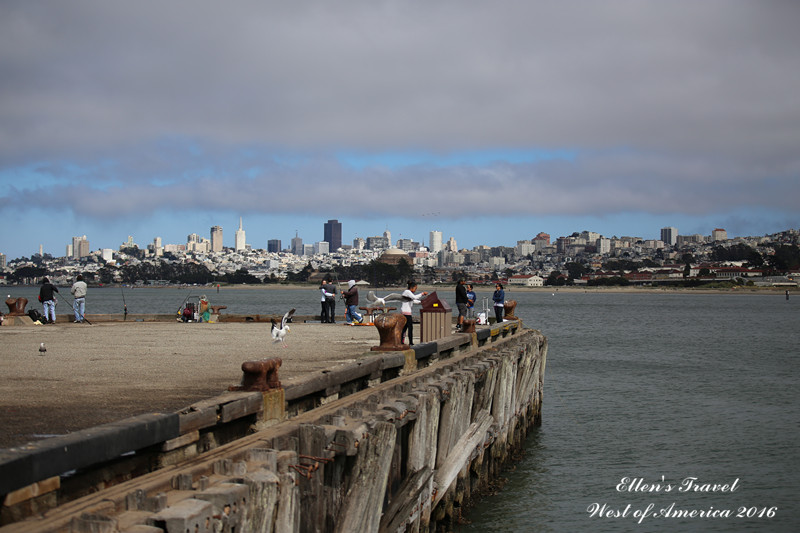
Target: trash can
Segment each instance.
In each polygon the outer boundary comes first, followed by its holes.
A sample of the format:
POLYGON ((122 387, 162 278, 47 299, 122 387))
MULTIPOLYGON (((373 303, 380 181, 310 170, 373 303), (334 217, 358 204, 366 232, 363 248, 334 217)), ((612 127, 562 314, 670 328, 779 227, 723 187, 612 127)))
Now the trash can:
POLYGON ((450 305, 434 291, 421 300, 420 321, 421 330, 420 335, 420 343, 428 342, 449 336, 451 331, 452 317, 452 311, 450 305))

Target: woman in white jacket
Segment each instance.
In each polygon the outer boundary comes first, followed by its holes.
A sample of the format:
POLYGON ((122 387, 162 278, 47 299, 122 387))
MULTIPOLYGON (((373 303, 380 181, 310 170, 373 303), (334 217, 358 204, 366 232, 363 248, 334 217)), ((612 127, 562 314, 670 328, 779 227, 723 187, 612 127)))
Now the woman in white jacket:
POLYGON ((408 332, 409 347, 413 345, 413 316, 412 312, 413 304, 415 303, 419 304, 421 302, 420 298, 427 295, 427 292, 423 292, 419 294, 414 294, 417 289, 417 284, 413 280, 408 282, 407 289, 402 293, 403 299, 401 306, 401 313, 405 316, 406 322, 401 335, 401 343, 405 343, 406 332, 408 332))

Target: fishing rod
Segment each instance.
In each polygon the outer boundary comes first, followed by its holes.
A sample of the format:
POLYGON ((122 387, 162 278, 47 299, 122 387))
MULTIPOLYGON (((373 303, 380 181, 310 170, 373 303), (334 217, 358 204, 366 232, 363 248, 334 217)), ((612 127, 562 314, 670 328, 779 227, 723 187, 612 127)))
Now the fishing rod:
MULTIPOLYGON (((86 318, 85 314, 85 310, 84 313, 81 318, 82 318, 82 320, 86 322, 90 325, 93 325, 90 320, 86 318)), ((75 306, 74 299, 71 304, 73 311, 75 310, 75 306)), ((61 295, 65 297, 66 298, 68 298, 65 293, 61 295)))
POLYGON ((128 319, 127 318, 128 311, 127 306, 125 299, 123 285, 120 285, 120 288, 122 296, 124 308, 124 320, 128 319))
POLYGON ((186 303, 191 296, 191 291, 190 289, 189 293, 180 305, 178 309, 177 313, 180 313, 182 308, 183 308, 186 303))
MULTIPOLYGON (((339 289, 339 297, 342 301, 346 300, 342 292, 338 274, 335 267, 333 265, 332 270, 336 279, 337 285, 339 289)), ((347 310, 345 305, 345 312, 343 320, 346 320, 347 314, 347 310)))

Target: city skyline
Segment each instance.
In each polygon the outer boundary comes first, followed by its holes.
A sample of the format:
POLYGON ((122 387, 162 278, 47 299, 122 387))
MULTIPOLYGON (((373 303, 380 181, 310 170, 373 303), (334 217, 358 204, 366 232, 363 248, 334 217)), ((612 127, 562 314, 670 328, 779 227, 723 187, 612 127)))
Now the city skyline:
MULTIPOLYGON (((224 242, 224 228, 218 224, 211 226, 205 235, 193 232, 174 242, 159 235, 141 241, 130 234, 113 246, 93 246, 91 237, 86 235, 71 237, 70 242, 65 244, 63 253, 47 251, 42 245, 37 245, 37 254, 45 253, 53 257, 70 257, 76 259, 101 250, 116 250, 134 245, 141 249, 145 249, 157 242, 159 247, 170 245, 182 245, 203 240, 208 241, 208 252, 220 252, 223 248, 241 252, 246 244, 248 248, 269 251, 285 251, 296 253, 295 247, 298 238, 303 246, 314 246, 326 241, 325 236, 329 224, 335 223, 341 233, 343 226, 342 222, 334 219, 321 222, 320 238, 306 239, 298 232, 295 237, 289 240, 291 244, 280 245, 288 241, 278 238, 268 238, 263 245, 255 245, 250 242, 244 242, 245 226, 243 217, 238 217, 238 228, 233 236, 228 239, 234 242, 224 242)), ((563 233, 553 233, 542 231, 534 231, 525 237, 509 242, 500 243, 491 241, 479 242, 472 244, 458 244, 458 250, 471 249, 481 245, 513 247, 524 240, 532 242, 539 236, 547 236, 553 245, 558 238, 586 232, 608 239, 616 237, 638 237, 645 241, 662 241, 669 246, 674 245, 677 238, 699 235, 712 241, 731 239, 739 237, 757 237, 762 236, 752 234, 732 235, 724 228, 715 227, 705 232, 682 232, 674 226, 667 226, 651 232, 656 236, 648 236, 634 232, 607 234, 595 231, 590 228, 577 229, 563 233)), ((450 242, 459 242, 459 237, 432 228, 424 238, 406 236, 400 232, 396 233, 390 242, 391 247, 396 246, 399 240, 410 240, 429 250, 448 247, 450 242)), ((367 235, 354 235, 352 239, 341 238, 341 244, 346 247, 351 247, 356 239, 366 240, 370 237, 381 237, 378 232, 367 235)), ((0 249, 0 254, 4 254, 9 261, 22 257, 29 257, 35 254, 13 256, 0 249)), ((391 229, 385 229, 381 236, 392 235, 391 229)), ((326 253, 333 253, 336 249, 326 248, 326 253)), ((778 232, 796 228, 782 228, 778 232)))
POLYGON ((393 237, 425 242, 433 227, 465 248, 503 238, 507 246, 543 231, 558 236, 584 231, 658 239, 661 227, 676 227, 684 234, 704 234, 720 226, 733 236, 763 235, 799 226, 800 169, 799 34, 800 2, 774 2, 766 6, 742 0, 679 2, 610 0, 573 5, 543 1, 457 4, 344 2, 331 7, 248 1, 233 10, 208 0, 178 1, 162 8, 156 18, 147 4, 90 1, 74 5, 47 0, 0 3, 0 180, 0 215, 12 226, 0 239, 0 252, 14 258, 44 252, 59 256, 74 236, 87 235, 93 249, 114 248, 129 234, 141 244, 158 237, 175 244, 191 233, 206 236, 211 225, 223 226, 225 246, 233 246, 239 216, 246 220, 248 243, 263 249, 271 238, 290 243, 296 231, 308 242, 321 241, 320 221, 333 219, 343 223, 343 242, 393 231, 393 237))

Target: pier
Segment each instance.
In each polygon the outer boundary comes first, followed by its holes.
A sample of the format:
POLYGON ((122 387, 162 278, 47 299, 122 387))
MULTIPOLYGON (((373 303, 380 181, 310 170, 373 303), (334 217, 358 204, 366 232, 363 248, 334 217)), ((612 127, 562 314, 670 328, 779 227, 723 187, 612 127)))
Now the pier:
MULTIPOLYGON (((0 491, 3 501, 0 531, 41 531, 135 533, 228 531, 232 532, 433 531, 454 524, 471 498, 489 485, 522 442, 529 429, 540 423, 547 339, 515 320, 448 336, 399 351, 371 351, 379 343, 375 327, 293 323, 285 350, 269 339, 268 325, 252 321, 197 325, 153 322, 77 324, 2 329, 24 368, 3 395, 14 394, 18 405, 40 403, 55 416, 45 423, 61 429, 37 432, 66 433, 25 444, 16 442, 0 452, 0 491), (277 375, 258 390, 243 390, 242 363, 279 359, 277 375), (109 422, 68 429, 67 412, 84 409, 80 419, 109 422), (49 347, 45 355, 36 355, 40 341, 49 347)), ((20 422, 2 420, 8 430, 20 422)), ((14 434, 24 435, 24 428, 13 427, 14 434)))

